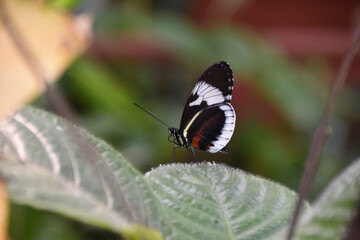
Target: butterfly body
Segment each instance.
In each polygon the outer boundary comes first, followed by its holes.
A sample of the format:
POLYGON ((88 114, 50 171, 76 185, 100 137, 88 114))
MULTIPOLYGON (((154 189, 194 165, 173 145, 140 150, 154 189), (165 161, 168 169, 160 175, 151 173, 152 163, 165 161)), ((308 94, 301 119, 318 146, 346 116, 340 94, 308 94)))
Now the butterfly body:
POLYGON ((202 75, 196 83, 186 103, 182 116, 179 129, 173 128, 169 128, 169 141, 173 143, 175 147, 185 147, 188 149, 194 147, 211 153, 222 152, 228 152, 225 146, 230 140, 234 131, 236 117, 235 112, 230 102, 232 97, 233 83, 233 73, 228 63, 222 61, 216 63, 208 68, 202 75))

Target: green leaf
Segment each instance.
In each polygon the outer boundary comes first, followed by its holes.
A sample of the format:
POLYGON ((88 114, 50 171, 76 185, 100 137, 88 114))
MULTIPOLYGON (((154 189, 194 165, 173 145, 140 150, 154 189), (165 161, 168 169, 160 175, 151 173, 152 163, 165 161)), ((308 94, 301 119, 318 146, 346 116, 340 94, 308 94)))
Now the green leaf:
POLYGON ((297 197, 295 193, 280 185, 272 182, 223 165, 218 165, 210 163, 203 163, 199 164, 173 164, 160 167, 146 174, 146 178, 151 185, 158 200, 162 205, 166 225, 163 234, 169 239, 265 239, 286 227, 293 211, 293 207, 297 197))
POLYGON ((113 77, 106 68, 92 61, 83 58, 75 62, 67 73, 72 79, 72 83, 71 88, 75 88, 75 92, 73 94, 86 105, 93 105, 105 112, 110 112, 126 125, 126 127, 130 127, 136 129, 143 125, 143 113, 139 111, 134 111, 135 107, 134 107, 132 99, 137 99, 136 94, 134 94, 130 87, 119 83, 126 82, 125 80, 113 77), (133 118, 124 117, 124 112, 131 113, 133 118))
POLYGON ((333 180, 313 205, 312 211, 309 211, 303 218, 303 222, 296 233, 297 239, 320 240, 343 239, 346 229, 350 221, 354 216, 358 201, 360 192, 360 160, 357 160, 343 171, 337 178, 333 180))
POLYGON ((69 10, 73 9, 78 5, 80 1, 78 0, 48 0, 47 3, 51 6, 55 8, 69 10))
POLYGON ((134 229, 133 224, 141 224, 146 227, 159 228, 159 212, 155 198, 141 173, 135 169, 117 152, 104 142, 96 138, 85 131, 73 126, 64 120, 42 111, 27 107, 10 118, 0 122, 0 173, 6 179, 11 198, 14 202, 52 211, 71 217, 75 219, 114 231, 128 234, 134 229))
POLYGON ((117 152, 107 144, 91 135, 82 129, 73 126, 64 120, 42 111, 27 107, 11 118, 0 122, 0 150, 2 161, 0 161, 0 173, 6 178, 11 198, 14 202, 48 210, 119 233, 127 239, 162 239, 159 231, 168 239, 268 239, 287 227, 297 197, 295 193, 280 185, 235 169, 211 163, 191 164, 173 164, 160 167, 147 173, 145 177, 135 169, 117 152))

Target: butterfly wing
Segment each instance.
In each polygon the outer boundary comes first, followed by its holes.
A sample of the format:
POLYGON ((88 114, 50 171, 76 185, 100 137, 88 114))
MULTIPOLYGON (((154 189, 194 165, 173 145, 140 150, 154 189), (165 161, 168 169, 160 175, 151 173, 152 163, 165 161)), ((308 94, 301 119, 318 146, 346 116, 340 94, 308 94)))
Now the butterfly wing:
POLYGON ((232 97, 233 83, 233 73, 228 63, 221 61, 211 66, 204 72, 196 83, 186 103, 181 120, 180 129, 183 135, 194 147, 211 152, 225 151, 224 147, 230 139, 233 133, 235 125, 235 112, 230 103, 232 97))
POLYGON ((222 104, 212 105, 201 110, 194 116, 191 122, 187 125, 183 131, 183 135, 186 137, 193 147, 213 153, 218 152, 227 152, 226 145, 230 140, 234 132, 236 116, 233 107, 228 103, 222 104))

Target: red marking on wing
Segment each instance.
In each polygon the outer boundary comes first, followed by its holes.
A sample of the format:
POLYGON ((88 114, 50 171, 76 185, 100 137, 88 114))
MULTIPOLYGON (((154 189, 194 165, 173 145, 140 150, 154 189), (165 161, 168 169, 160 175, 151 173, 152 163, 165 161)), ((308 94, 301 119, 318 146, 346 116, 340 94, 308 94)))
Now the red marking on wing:
MULTIPOLYGON (((200 142, 203 137, 203 133, 207 126, 216 120, 216 117, 211 117, 213 118, 208 119, 197 132, 195 136, 192 140, 191 144, 196 148, 200 148, 200 142)), ((206 145, 205 149, 208 149, 212 144, 211 142, 206 145)))

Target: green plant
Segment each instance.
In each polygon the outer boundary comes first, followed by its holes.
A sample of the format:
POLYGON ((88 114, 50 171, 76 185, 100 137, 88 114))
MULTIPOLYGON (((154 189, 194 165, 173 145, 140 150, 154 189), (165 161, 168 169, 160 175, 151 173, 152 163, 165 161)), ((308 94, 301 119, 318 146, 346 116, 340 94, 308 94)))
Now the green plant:
MULTIPOLYGON (((103 141, 98 139, 81 128, 75 127, 67 121, 35 108, 26 107, 11 118, 2 121, 0 125, 0 135, 1 151, 0 171, 6 180, 12 201, 61 214, 82 222, 91 224, 117 233, 128 239, 283 239, 297 198, 295 193, 279 184, 226 166, 213 163, 187 164, 173 164, 161 166, 143 175, 138 171, 119 153, 103 141)), ((359 159, 331 183, 314 204, 307 205, 302 215, 302 223, 295 236, 299 239, 339 239, 352 216, 359 195, 360 179, 360 162, 359 159)))

